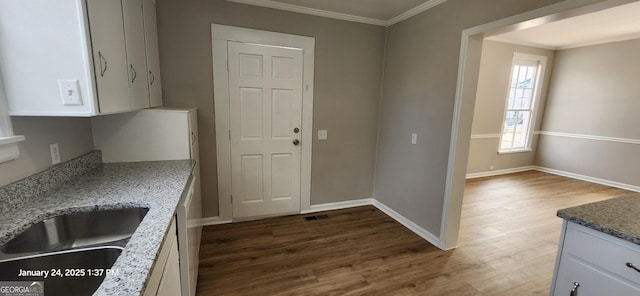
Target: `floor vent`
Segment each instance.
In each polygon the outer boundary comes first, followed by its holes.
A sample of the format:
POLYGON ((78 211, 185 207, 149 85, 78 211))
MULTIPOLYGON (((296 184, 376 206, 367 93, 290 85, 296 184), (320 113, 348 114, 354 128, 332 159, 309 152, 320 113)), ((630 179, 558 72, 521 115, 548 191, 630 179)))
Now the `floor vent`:
POLYGON ((307 221, 311 221, 324 219, 328 219, 330 217, 326 214, 321 214, 323 215, 308 216, 304 217, 304 220, 307 221))

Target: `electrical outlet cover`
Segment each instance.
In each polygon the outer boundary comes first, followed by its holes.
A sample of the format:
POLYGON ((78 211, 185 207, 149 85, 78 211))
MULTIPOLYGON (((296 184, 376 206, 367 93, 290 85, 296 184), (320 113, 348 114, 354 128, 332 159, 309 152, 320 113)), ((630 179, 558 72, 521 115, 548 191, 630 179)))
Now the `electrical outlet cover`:
POLYGON ((327 130, 318 130, 318 140, 327 140, 328 136, 328 134, 327 130))
POLYGON ((50 144, 50 150, 52 162, 53 165, 60 163, 61 161, 60 157, 58 144, 57 143, 55 144, 50 144))

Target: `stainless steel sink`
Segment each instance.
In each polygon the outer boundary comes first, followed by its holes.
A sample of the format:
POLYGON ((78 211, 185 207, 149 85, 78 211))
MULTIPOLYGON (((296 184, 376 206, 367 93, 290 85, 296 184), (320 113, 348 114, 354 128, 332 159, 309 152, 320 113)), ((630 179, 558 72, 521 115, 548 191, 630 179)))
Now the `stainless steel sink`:
POLYGON ((0 280, 5 281, 38 281, 43 282, 45 295, 92 295, 100 285, 106 276, 116 275, 120 271, 110 269, 122 251, 122 247, 94 247, 85 249, 78 249, 30 256, 0 261, 0 280), (32 274, 40 272, 39 276, 28 276, 24 274, 32 274))
POLYGON ((148 208, 124 208, 119 209, 94 211, 60 215, 36 223, 15 237, 0 248, 0 260, 8 258, 34 254, 39 254, 81 248, 89 246, 100 246, 104 245, 124 247, 148 211, 148 208))

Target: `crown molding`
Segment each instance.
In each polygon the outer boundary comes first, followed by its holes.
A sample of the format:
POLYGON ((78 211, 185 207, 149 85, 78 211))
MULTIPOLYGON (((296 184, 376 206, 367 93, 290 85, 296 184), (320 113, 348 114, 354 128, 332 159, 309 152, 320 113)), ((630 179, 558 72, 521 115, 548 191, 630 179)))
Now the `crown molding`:
POLYGON ((257 6, 305 14, 336 19, 342 20, 362 23, 380 26, 386 26, 387 22, 383 20, 363 17, 347 14, 334 12, 318 9, 283 3, 267 0, 226 0, 232 2, 257 6))
POLYGON ((430 0, 426 2, 403 13, 386 21, 386 25, 387 27, 407 19, 425 11, 434 7, 447 1, 448 0, 430 0))
POLYGON ((407 19, 447 1, 448 0, 430 0, 399 15, 387 20, 383 20, 358 16, 349 14, 335 12, 319 9, 311 8, 290 4, 267 0, 226 0, 232 2, 263 7, 287 11, 311 15, 342 20, 374 25, 387 27, 407 19))

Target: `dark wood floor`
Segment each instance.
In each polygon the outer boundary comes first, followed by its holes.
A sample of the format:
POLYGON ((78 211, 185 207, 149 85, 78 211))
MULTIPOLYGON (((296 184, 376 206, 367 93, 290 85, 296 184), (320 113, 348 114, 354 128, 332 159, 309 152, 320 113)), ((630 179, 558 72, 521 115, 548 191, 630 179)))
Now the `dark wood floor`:
POLYGON ((626 191, 534 171, 495 177, 470 180, 466 184, 459 248, 448 251, 439 250, 375 208, 370 206, 327 212, 330 218, 304 222, 303 216, 292 216, 256 221, 204 227, 197 293, 201 295, 488 295, 548 295, 562 221, 554 215, 557 209, 624 195, 626 191))

